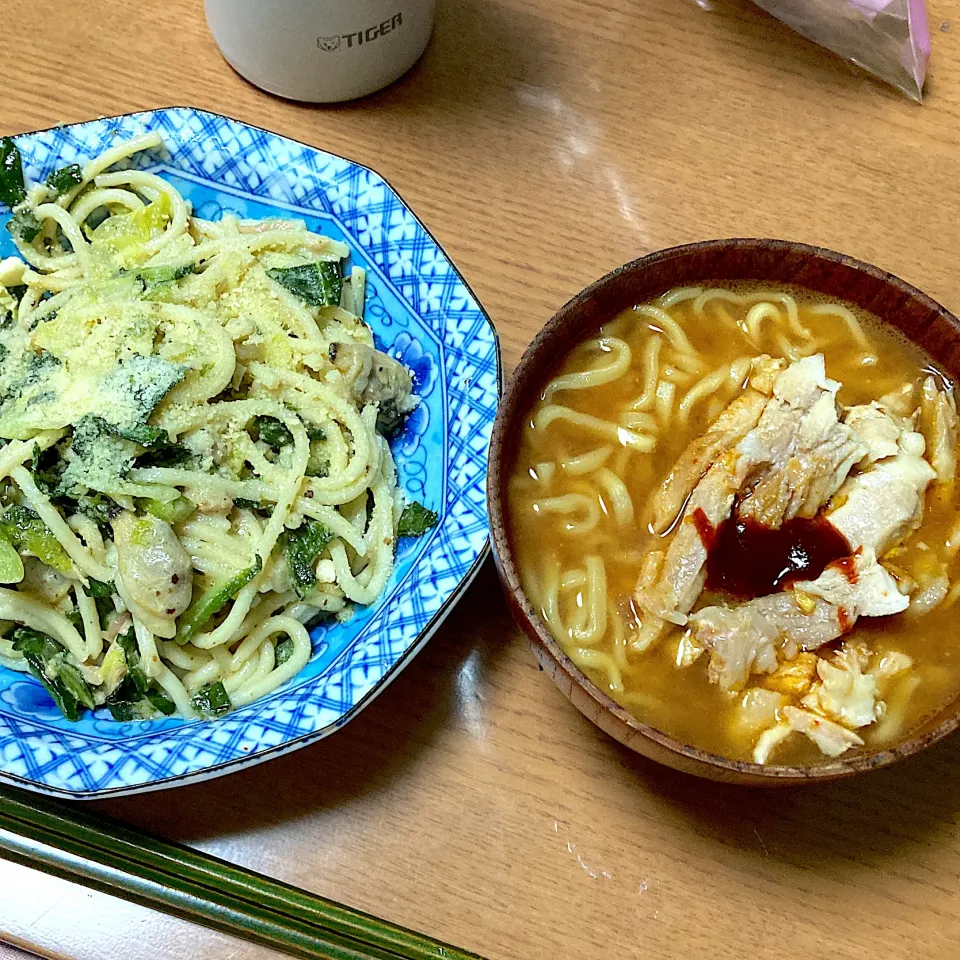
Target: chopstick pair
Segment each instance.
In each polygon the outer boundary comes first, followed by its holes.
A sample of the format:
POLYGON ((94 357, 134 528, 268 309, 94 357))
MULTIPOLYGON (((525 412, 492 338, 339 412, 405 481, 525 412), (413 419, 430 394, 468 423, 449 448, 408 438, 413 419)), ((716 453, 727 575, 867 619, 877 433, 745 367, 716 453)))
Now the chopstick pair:
POLYGON ((70 805, 0 785, 0 854, 10 860, 299 957, 355 960, 480 960, 477 956, 211 856, 83 812, 70 805))

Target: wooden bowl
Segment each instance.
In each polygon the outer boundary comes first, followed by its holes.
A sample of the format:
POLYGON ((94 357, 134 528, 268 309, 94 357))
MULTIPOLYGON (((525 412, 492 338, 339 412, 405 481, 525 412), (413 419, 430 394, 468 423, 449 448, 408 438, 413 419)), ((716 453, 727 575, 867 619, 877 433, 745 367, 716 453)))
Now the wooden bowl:
POLYGON ((636 304, 649 301, 672 288, 721 281, 751 280, 796 285, 856 304, 898 328, 953 375, 960 374, 960 321, 921 291, 885 271, 825 249, 787 241, 755 239, 728 239, 702 242, 660 251, 618 268, 574 297, 548 322, 526 350, 508 386, 499 409, 489 453, 488 502, 495 562, 512 614, 528 636, 537 659, 561 690, 585 716, 629 748, 673 768, 715 780, 754 785, 784 785, 834 780, 886 766, 922 750, 954 730, 960 723, 960 699, 952 702, 893 747, 804 767, 761 765, 714 755, 679 741, 636 719, 591 682, 560 648, 522 590, 511 545, 506 503, 507 486, 517 451, 522 420, 559 361, 576 345, 621 311, 636 304))

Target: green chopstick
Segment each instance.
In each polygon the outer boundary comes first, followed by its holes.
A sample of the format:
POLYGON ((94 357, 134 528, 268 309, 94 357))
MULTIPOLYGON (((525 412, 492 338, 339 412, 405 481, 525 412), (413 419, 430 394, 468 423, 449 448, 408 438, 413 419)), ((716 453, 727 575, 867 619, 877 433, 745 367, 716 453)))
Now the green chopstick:
POLYGON ((477 956, 195 850, 78 810, 75 806, 0 785, 0 856, 30 867, 301 957, 351 960, 480 960, 477 956))

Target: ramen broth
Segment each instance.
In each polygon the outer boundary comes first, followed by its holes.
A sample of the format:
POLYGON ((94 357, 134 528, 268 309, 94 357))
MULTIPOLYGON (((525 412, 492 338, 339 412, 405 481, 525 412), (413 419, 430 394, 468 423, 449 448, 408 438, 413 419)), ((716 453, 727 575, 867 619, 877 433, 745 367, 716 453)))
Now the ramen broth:
MULTIPOLYGON (((669 539, 676 525, 660 535, 652 533, 650 501, 684 450, 743 389, 752 358, 765 354, 790 360, 822 352, 827 376, 843 383, 837 398, 844 407, 869 401, 918 386, 931 373, 950 386, 927 356, 871 315, 800 289, 739 285, 718 289, 672 291, 655 302, 623 311, 565 357, 527 417, 509 487, 511 538, 524 589, 564 650, 592 681, 638 719, 686 743, 729 758, 750 760, 761 731, 743 708, 744 696, 764 677, 752 676, 746 688, 732 694, 708 679, 708 655, 692 656, 688 629, 671 625, 644 651, 638 642, 646 613, 634 599, 645 557, 669 539), (601 606, 603 623, 592 622, 601 606)), ((950 579, 946 598, 928 613, 860 618, 842 641, 864 641, 876 659, 889 650, 909 655, 913 665, 881 685, 882 704, 877 721, 856 731, 868 751, 893 743, 960 692, 960 673, 955 636, 958 562, 957 484, 942 482, 926 489, 922 526, 880 561, 921 586, 945 571, 950 579)), ((827 760, 811 740, 796 733, 775 747, 769 763, 812 764, 827 760)), ((705 590, 695 607, 732 600, 705 590)), ((839 647, 839 640, 815 652, 821 656, 839 647)))

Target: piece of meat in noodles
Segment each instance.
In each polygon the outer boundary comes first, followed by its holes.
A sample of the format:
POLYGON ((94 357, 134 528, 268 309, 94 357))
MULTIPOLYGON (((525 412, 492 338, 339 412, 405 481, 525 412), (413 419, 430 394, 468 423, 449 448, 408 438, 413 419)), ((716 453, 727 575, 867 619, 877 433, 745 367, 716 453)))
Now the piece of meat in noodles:
POLYGON ((853 557, 828 565, 816 580, 796 582, 790 590, 763 597, 735 606, 717 605, 703 608, 689 617, 697 639, 710 653, 709 672, 710 680, 727 690, 741 690, 752 673, 770 673, 776 670, 782 653, 785 659, 792 659, 799 650, 813 650, 847 633, 860 616, 884 616, 902 612, 910 601, 898 591, 895 579, 878 563, 872 550, 867 549, 853 557))
POLYGON ((956 401, 952 388, 939 383, 932 375, 924 380, 921 392, 921 415, 927 446, 928 456, 937 476, 937 482, 941 484, 951 483, 955 479, 957 468, 957 445, 958 417, 956 401))
POLYGON ((852 549, 870 549, 880 557, 919 527, 923 515, 924 497, 927 488, 937 474, 923 456, 925 445, 923 437, 914 431, 903 429, 898 437, 894 454, 877 460, 862 470, 850 476, 837 493, 825 514, 836 529, 846 538, 852 549))
POLYGON ((858 465, 862 470, 877 461, 896 455, 900 450, 901 439, 906 434, 914 431, 916 420, 916 413, 909 416, 904 416, 889 408, 885 401, 873 401, 866 404, 853 406, 847 409, 843 417, 844 422, 855 432, 866 448, 866 453, 858 465))
POLYGON ((754 359, 747 385, 743 392, 724 408, 703 434, 690 441, 651 501, 652 527, 658 533, 662 533, 674 523, 695 486, 723 453, 735 447, 746 434, 756 426, 772 394, 776 377, 785 365, 783 360, 775 360, 765 355, 754 359))
POLYGON ((794 362, 777 376, 772 393, 756 426, 733 448, 716 460, 691 493, 683 516, 667 548, 657 574, 638 585, 636 600, 647 612, 660 619, 683 624, 704 586, 707 549, 701 536, 704 525, 715 528, 730 515, 736 498, 740 497, 740 511, 771 527, 794 516, 812 516, 842 483, 851 466, 864 455, 864 448, 849 428, 837 421, 835 396, 840 385, 827 379, 821 354, 794 362), (759 499, 754 507, 746 507, 755 495, 759 499))
POLYGON ((328 351, 330 362, 343 376, 353 395, 361 405, 378 404, 377 428, 381 433, 391 434, 400 426, 406 414, 414 408, 416 403, 412 396, 413 387, 410 375, 403 365, 383 352, 363 344, 341 342, 329 344, 328 351))
POLYGON ((811 518, 842 484, 852 468, 867 452, 852 428, 839 421, 836 397, 840 384, 826 378, 823 357, 816 355, 794 363, 778 378, 773 399, 767 406, 756 428, 747 435, 738 447, 741 455, 754 463, 749 492, 741 499, 738 510, 739 517, 750 518, 767 527, 777 528, 785 521, 798 517, 811 518))
POLYGON ((855 552, 853 559, 829 565, 816 580, 795 583, 791 590, 732 607, 707 607, 691 617, 698 638, 711 652, 710 677, 728 689, 738 689, 752 672, 768 672, 776 667, 780 653, 788 660, 798 649, 812 650, 846 633, 860 616, 886 616, 904 611, 910 601, 898 591, 894 578, 875 559, 914 531, 922 519, 924 494, 935 473, 923 456, 925 439, 913 429, 916 417, 904 417, 875 402, 850 408, 843 417, 846 424, 856 433, 865 451, 859 462, 861 469, 847 477, 825 514, 855 552))

